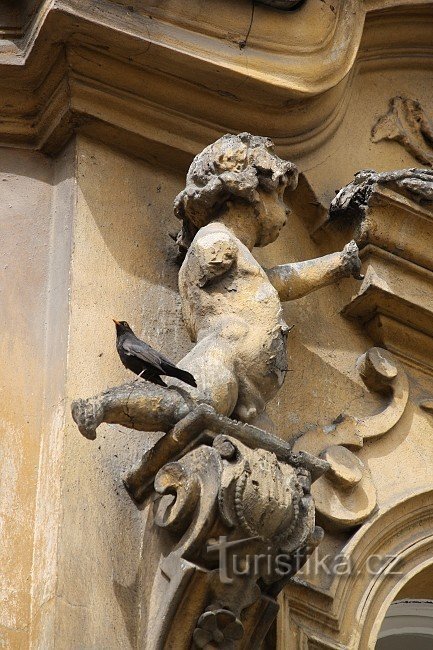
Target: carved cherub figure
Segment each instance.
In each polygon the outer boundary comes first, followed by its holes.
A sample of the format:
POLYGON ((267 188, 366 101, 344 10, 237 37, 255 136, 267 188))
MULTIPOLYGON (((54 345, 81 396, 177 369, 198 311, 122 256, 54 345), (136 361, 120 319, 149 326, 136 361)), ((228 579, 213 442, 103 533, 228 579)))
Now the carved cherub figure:
POLYGON ((208 403, 219 414, 262 426, 266 403, 275 396, 283 383, 287 369, 286 345, 289 328, 283 318, 281 302, 298 298, 350 275, 359 277, 360 263, 356 243, 350 242, 342 251, 313 260, 283 265, 264 270, 250 252, 257 246, 264 246, 276 240, 287 219, 288 209, 284 201, 284 191, 297 186, 297 170, 295 165, 277 157, 270 139, 243 133, 224 136, 208 147, 194 159, 187 176, 186 188, 175 199, 175 214, 184 222, 179 244, 187 252, 178 276, 184 321, 195 346, 178 365, 194 375, 198 389, 182 386, 173 379, 169 390, 140 381, 112 389, 92 400, 77 400, 73 406, 73 416, 85 436, 94 437, 96 428, 102 421, 118 423, 141 430, 167 431, 198 403, 208 403))

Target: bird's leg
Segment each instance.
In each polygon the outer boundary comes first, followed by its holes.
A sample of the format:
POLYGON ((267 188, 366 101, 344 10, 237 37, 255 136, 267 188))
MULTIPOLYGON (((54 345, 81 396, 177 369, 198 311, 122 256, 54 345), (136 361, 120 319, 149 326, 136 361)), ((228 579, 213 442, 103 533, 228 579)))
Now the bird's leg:
POLYGON ((138 379, 142 378, 143 374, 145 373, 145 369, 143 369, 138 375, 134 381, 134 382, 138 381, 138 379))
POLYGON ((181 391, 175 388, 169 390, 146 381, 137 383, 133 382, 109 389, 95 397, 87 399, 78 399, 72 403, 72 416, 82 434, 89 439, 96 439, 96 428, 103 422, 116 424, 142 431, 152 431, 167 432, 193 408, 194 404, 185 391, 181 391))

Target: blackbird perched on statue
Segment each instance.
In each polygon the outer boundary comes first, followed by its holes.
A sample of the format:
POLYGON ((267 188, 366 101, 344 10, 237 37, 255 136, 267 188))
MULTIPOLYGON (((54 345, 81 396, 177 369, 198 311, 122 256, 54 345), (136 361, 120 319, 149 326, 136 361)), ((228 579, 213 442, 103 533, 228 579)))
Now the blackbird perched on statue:
POLYGON ((94 439, 98 426, 104 421, 146 431, 170 432, 176 424, 201 405, 208 405, 220 416, 228 417, 272 433, 274 426, 266 411, 266 406, 277 394, 285 380, 288 364, 287 347, 289 330, 281 303, 302 298, 311 292, 351 276, 361 279, 357 244, 351 240, 342 250, 311 260, 284 263, 265 269, 253 255, 254 248, 267 246, 277 240, 290 215, 289 195, 297 187, 298 171, 295 165, 278 157, 271 141, 267 138, 241 133, 225 135, 198 154, 191 165, 185 187, 175 199, 174 214, 183 222, 177 241, 185 258, 179 270, 179 293, 183 319, 191 339, 195 344, 182 360, 180 370, 139 341, 129 329, 118 334, 118 346, 124 364, 134 372, 160 384, 162 374, 178 376, 188 370, 197 382, 197 387, 175 386, 171 391, 148 382, 139 382, 111 388, 95 398, 75 401, 72 408, 73 416, 84 436, 94 439), (126 349, 130 344, 138 347, 126 349))
POLYGON ((127 322, 113 319, 115 323, 117 336, 116 345, 121 361, 125 367, 146 380, 164 387, 168 385, 161 379, 161 375, 164 375, 176 378, 184 382, 193 387, 197 386, 196 382, 192 374, 179 368, 163 355, 141 340, 136 336, 127 322))

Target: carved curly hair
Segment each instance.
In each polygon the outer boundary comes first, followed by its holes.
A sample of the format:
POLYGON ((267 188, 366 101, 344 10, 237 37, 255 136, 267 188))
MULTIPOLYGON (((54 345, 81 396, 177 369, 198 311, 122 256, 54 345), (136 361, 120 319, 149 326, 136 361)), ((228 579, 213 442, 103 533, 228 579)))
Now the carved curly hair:
POLYGON ((267 191, 275 190, 281 183, 288 185, 291 190, 296 188, 298 176, 297 167, 292 163, 281 159, 275 154, 273 142, 268 138, 245 133, 237 135, 227 134, 206 148, 195 157, 188 171, 185 189, 178 194, 174 202, 174 213, 183 223, 182 230, 177 239, 180 250, 186 251, 199 228, 210 222, 220 214, 228 200, 235 198, 243 200, 250 204, 255 205, 259 203, 259 196, 256 189, 260 186, 267 191))

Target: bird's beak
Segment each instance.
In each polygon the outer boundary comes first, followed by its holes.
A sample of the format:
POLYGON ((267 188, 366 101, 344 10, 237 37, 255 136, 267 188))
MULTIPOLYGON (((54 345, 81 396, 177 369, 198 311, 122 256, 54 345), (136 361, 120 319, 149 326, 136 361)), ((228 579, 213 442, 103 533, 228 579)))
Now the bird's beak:
POLYGON ((114 319, 112 319, 115 324, 120 326, 120 322, 113 318, 114 319))

